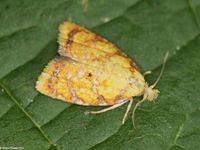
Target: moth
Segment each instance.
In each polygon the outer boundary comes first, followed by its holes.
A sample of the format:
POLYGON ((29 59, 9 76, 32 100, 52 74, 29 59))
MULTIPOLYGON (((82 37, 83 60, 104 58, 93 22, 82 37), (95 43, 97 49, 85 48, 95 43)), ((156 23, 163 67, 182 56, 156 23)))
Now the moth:
POLYGON ((163 72, 168 53, 166 54, 160 74, 154 84, 149 86, 140 72, 135 62, 131 59, 116 46, 112 43, 81 26, 70 22, 65 22, 59 26, 59 38, 58 36, 59 47, 58 51, 59 55, 55 59, 51 60, 40 75, 36 84, 36 89, 45 95, 74 104, 89 106, 108 106, 107 108, 97 111, 89 111, 86 113, 96 114, 112 110, 129 102, 127 109, 123 118, 122 123, 124 124, 128 114, 132 107, 133 103, 133 98, 139 96, 143 96, 143 99, 137 103, 133 109, 133 125, 134 123, 134 113, 137 107, 144 101, 152 101, 156 99, 159 93, 159 90, 155 88, 163 72))

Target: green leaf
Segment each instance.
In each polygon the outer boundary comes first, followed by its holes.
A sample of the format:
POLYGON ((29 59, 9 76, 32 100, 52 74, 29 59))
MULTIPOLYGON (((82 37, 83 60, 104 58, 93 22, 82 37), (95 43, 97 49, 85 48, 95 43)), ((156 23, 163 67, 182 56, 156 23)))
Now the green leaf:
POLYGON ((160 150, 196 150, 200 149, 200 100, 199 96, 200 82, 199 78, 200 76, 200 2, 199 0, 132 0, 88 0, 50 0, 46 1, 36 0, 20 0, 16 1, 8 0, 1 0, 0 5, 0 88, 0 147, 21 147, 32 150, 32 149, 43 150, 47 149, 80 150, 113 149, 160 150), (138 108, 136 112, 136 122, 137 128, 133 129, 131 118, 129 118, 125 124, 121 126, 121 122, 126 106, 98 115, 84 115, 84 110, 101 109, 101 108, 88 107, 73 105, 52 99, 39 93, 35 89, 35 83, 42 70, 49 61, 57 55, 57 29, 59 24, 69 19, 92 30, 108 39, 117 45, 127 54, 136 61, 142 71, 151 70, 154 72, 146 78, 147 82, 151 84, 156 78, 161 68, 163 58, 166 51, 170 51, 170 56, 168 60, 164 74, 157 87, 161 92, 157 100, 153 103, 147 102, 138 108))

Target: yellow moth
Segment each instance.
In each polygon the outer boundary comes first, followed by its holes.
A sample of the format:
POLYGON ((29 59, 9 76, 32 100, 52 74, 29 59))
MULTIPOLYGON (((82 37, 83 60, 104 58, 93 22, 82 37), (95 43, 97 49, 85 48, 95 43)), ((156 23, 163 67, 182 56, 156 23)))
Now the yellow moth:
MULTIPOLYGON (((36 84, 36 89, 40 92, 48 96, 68 102, 80 105, 93 106, 109 106, 109 107, 99 111, 91 111, 87 113, 95 114, 105 112, 116 108, 128 102, 129 102, 125 115, 124 115, 122 123, 124 123, 131 108, 133 101, 133 97, 139 96, 143 96, 143 99, 137 103, 133 110, 133 117, 136 109, 141 103, 147 100, 152 101, 157 98, 159 92, 160 91, 154 88, 161 77, 167 57, 167 54, 164 59, 163 67, 159 76, 154 84, 150 86, 145 81, 144 76, 139 71, 133 60, 132 60, 118 48, 113 44, 107 40, 76 24, 68 22, 65 22, 59 26, 59 49, 58 51, 60 55, 48 63, 48 64, 41 74, 36 84)), ((133 122, 134 124, 134 117, 133 122)))

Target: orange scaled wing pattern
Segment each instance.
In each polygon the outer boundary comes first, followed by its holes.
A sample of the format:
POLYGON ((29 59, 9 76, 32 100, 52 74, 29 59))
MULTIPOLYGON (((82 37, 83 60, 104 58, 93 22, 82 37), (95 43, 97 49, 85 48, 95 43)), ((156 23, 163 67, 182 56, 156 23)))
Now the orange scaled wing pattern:
POLYGON ((110 42, 103 38, 78 25, 67 22, 61 24, 59 28, 60 33, 59 34, 59 52, 60 56, 49 62, 39 78, 36 85, 36 89, 42 93, 51 97, 72 103, 83 105, 100 106, 113 105, 125 101, 129 100, 133 97, 141 95, 144 89, 145 83, 143 76, 139 72, 134 62, 129 58, 118 48, 110 42))

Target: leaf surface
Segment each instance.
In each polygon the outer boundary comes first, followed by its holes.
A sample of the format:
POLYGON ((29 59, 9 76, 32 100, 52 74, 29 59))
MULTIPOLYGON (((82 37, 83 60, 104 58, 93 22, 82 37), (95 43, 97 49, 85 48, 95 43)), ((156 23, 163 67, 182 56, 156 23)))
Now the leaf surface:
POLYGON ((198 150, 200 147, 200 101, 199 94, 200 82, 199 78, 200 58, 200 0, 167 0, 163 1, 159 0, 108 0, 110 1, 102 0, 59 0, 55 1, 23 0, 14 1, 10 0, 1 0, 0 5, 0 88, 0 147, 20 146, 30 150, 35 149, 42 150, 46 149, 83 150, 109 149, 168 150, 198 150), (146 77, 147 83, 153 83, 160 71, 163 57, 166 51, 170 51, 170 56, 167 63, 164 75, 157 86, 161 92, 157 100, 153 103, 147 102, 138 108, 136 112, 136 119, 137 127, 135 130, 132 125, 131 116, 124 125, 121 125, 121 120, 125 110, 126 106, 117 109, 109 112, 98 115, 83 115, 85 110, 101 109, 102 108, 87 107, 72 105, 59 101, 54 100, 39 93, 35 89, 35 83, 42 70, 49 61, 57 55, 58 44, 56 42, 58 32, 57 29, 59 24, 69 19, 77 23, 86 27, 116 44, 127 54, 134 59, 142 71, 153 70, 153 74, 146 77))

